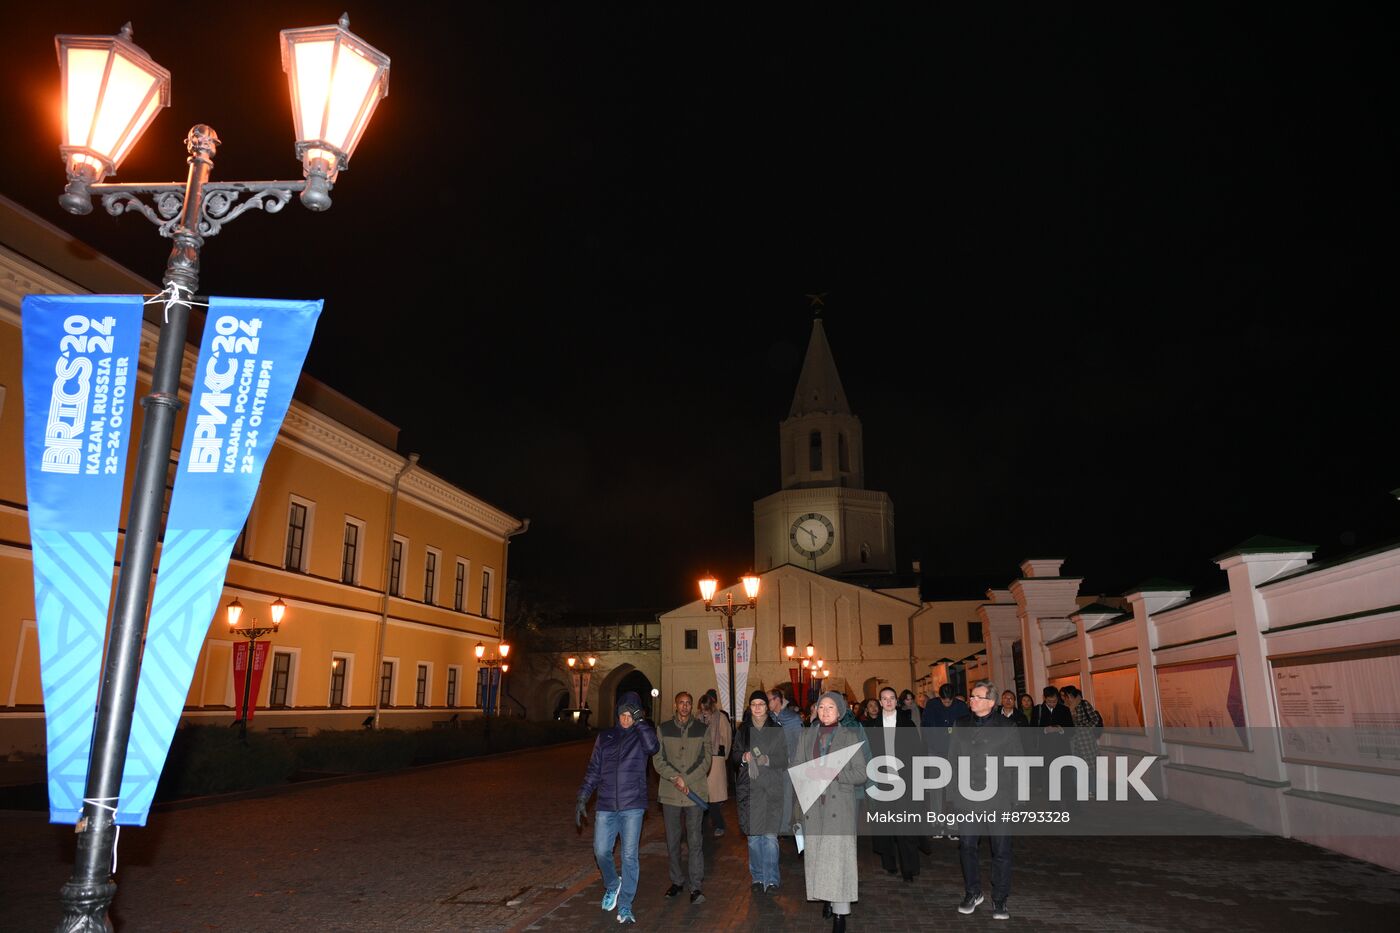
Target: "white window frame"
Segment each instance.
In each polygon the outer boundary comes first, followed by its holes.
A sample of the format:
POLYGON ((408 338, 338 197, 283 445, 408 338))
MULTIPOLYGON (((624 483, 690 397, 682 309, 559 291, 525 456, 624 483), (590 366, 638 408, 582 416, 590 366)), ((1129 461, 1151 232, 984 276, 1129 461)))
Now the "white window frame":
POLYGON ((396 657, 383 657, 380 670, 376 674, 374 683, 375 695, 382 707, 397 708, 396 695, 399 685, 400 659, 396 657), (382 679, 382 663, 389 663, 392 668, 390 683, 389 702, 385 704, 380 698, 380 691, 382 679))
POLYGON ((448 709, 454 709, 461 708, 461 704, 464 673, 464 665, 450 664, 446 666, 449 678, 451 672, 455 671, 457 675, 457 688, 455 697, 449 697, 446 692, 446 680, 445 683, 445 694, 444 699, 448 709))
POLYGON ((432 661, 419 659, 415 665, 415 708, 429 708, 433 706, 432 699, 432 695, 434 671, 434 664, 432 661), (425 682, 424 701, 421 707, 418 706, 416 693, 417 683, 417 671, 419 667, 426 667, 427 673, 425 682))
POLYGON ((480 606, 482 618, 489 619, 494 618, 491 612, 495 596, 494 587, 494 568, 483 566, 481 570, 482 577, 480 606))
MULTIPOLYGON (((367 539, 366 534, 367 526, 365 521, 346 514, 343 521, 347 525, 354 525, 358 528, 357 544, 352 573, 352 578, 347 585, 360 586, 362 578, 363 559, 367 539)), ((344 541, 342 532, 342 546, 340 558, 340 567, 343 574, 344 562, 344 541)), ((347 581, 341 580, 341 574, 336 574, 343 584, 347 581)))
POLYGON ((389 557, 389 564, 386 569, 389 575, 389 589, 390 595, 399 598, 404 598, 404 583, 407 578, 408 560, 410 539, 402 535, 396 534, 392 536, 389 557), (401 546, 400 575, 396 586, 393 577, 393 542, 399 542, 401 546))
POLYGON ((438 605, 438 598, 441 592, 441 585, 443 562, 443 553, 441 549, 426 545, 425 552, 423 602, 427 605, 438 605), (430 599, 426 591, 428 558, 429 553, 433 556, 433 592, 430 599))
POLYGON ((454 587, 453 605, 454 611, 463 612, 468 612, 471 569, 471 563, 468 559, 457 557, 454 565, 462 570, 462 582, 461 603, 457 602, 455 569, 454 572, 454 587))
POLYGON ((352 690, 355 654, 348 652, 332 651, 332 663, 339 659, 344 665, 344 691, 341 707, 333 706, 330 702, 330 688, 328 684, 327 705, 331 709, 342 708, 349 708, 353 705, 352 700, 352 690))
POLYGON ((310 573, 310 558, 315 519, 316 502, 294 494, 290 494, 284 521, 284 538, 281 555, 281 567, 303 573, 310 573), (306 510, 306 521, 303 538, 300 566, 296 568, 286 568, 287 550, 291 531, 290 524, 291 507, 295 504, 303 506, 306 510))
POLYGON ((268 663, 264 675, 264 680, 267 690, 267 699, 263 708, 272 709, 271 696, 275 658, 275 654, 286 654, 291 657, 287 688, 287 702, 275 709, 290 709, 297 708, 297 691, 301 665, 301 647, 272 645, 269 649, 268 663))

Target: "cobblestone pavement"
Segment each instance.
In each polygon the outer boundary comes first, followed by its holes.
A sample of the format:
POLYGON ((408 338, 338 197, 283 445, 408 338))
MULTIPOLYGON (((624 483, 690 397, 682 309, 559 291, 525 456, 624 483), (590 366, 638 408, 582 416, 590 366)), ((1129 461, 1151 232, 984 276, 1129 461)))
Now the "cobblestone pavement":
MULTIPOLYGON (((340 784, 301 787, 259 799, 241 799, 154 814, 149 827, 123 831, 114 918, 118 931, 318 931, 587 930, 618 929, 613 914, 598 909, 601 887, 591 853, 591 833, 572 829, 573 798, 590 746, 578 744, 340 784)), ((1303 844, 1274 838, 1181 838, 1017 839, 1010 923, 995 923, 986 904, 969 918, 954 911, 961 892, 955 843, 939 839, 913 884, 885 874, 862 843, 860 893, 848 929, 893 932, 934 929, 1141 930, 1363 930, 1385 925, 1400 911, 1400 875, 1303 844)), ((641 928, 821 930, 820 906, 805 901, 801 862, 786 839, 782 845, 782 889, 773 896, 750 895, 745 846, 730 803, 728 836, 707 839, 707 902, 692 906, 685 896, 666 901, 666 851, 659 812, 649 812, 642 840, 641 884, 634 908, 641 928)), ((57 893, 72 868, 72 829, 47 825, 38 814, 0 813, 0 931, 49 931, 58 919, 57 893)))

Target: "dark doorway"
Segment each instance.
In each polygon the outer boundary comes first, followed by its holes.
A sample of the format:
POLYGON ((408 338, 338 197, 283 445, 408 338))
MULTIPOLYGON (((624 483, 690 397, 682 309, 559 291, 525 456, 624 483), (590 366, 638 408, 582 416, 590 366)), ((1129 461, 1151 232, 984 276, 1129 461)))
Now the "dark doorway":
POLYGON ((656 703, 651 694, 653 685, 647 677, 640 671, 635 669, 623 677, 618 683, 614 696, 614 709, 625 693, 632 692, 640 698, 642 706, 648 711, 648 718, 655 720, 656 708, 656 703))

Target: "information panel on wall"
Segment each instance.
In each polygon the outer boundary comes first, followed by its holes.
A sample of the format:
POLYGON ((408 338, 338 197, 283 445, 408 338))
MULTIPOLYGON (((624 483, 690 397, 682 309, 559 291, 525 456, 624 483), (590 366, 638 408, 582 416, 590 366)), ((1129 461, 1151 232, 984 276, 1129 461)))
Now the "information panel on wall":
POLYGON ((1142 731, 1144 727, 1140 681, 1136 666, 1112 670, 1092 672, 1093 695, 1095 707, 1103 717, 1105 728, 1112 729, 1142 731))
POLYGON ((1284 760, 1306 763, 1400 773, 1400 645, 1383 646, 1271 660, 1284 760))
POLYGON ((1242 749, 1248 748, 1241 682, 1236 658, 1231 657, 1189 663, 1161 666, 1156 669, 1163 727, 1167 741, 1242 749))

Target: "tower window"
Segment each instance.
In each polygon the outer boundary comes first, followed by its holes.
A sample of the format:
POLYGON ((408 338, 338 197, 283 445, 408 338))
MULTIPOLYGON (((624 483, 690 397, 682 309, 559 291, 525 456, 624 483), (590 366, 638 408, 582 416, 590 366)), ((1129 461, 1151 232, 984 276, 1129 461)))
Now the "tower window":
POLYGON ((893 645, 893 626, 890 624, 879 624, 877 633, 879 645, 893 645))
POLYGON ((839 469, 844 472, 850 471, 847 440, 844 432, 838 435, 838 457, 839 469))
POLYGON ((815 473, 823 469, 822 462, 823 458, 822 453, 822 437, 820 431, 811 431, 809 439, 809 469, 815 473))

